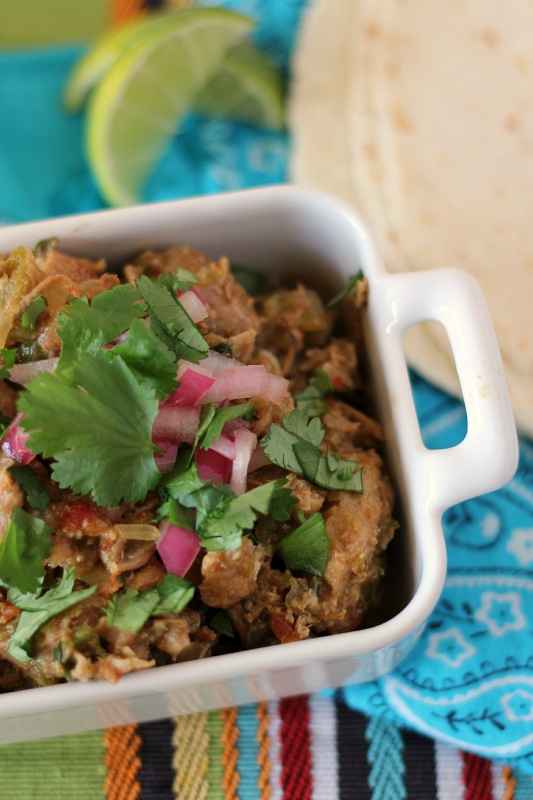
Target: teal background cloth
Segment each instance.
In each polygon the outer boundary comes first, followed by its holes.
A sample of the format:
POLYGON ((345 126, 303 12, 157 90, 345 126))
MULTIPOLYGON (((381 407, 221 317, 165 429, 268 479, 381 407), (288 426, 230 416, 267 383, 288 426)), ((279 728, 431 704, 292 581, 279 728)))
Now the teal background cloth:
MULTIPOLYGON (((444 593, 413 653, 394 671, 376 683, 344 689, 344 697, 351 706, 368 714, 379 715, 491 758, 498 758, 533 773, 533 443, 521 440, 519 471, 509 485, 498 492, 468 501, 447 511, 443 519, 450 563, 444 593)), ((78 47, 0 54, 0 225, 99 209, 105 206, 88 170, 83 151, 83 119, 62 114, 61 95, 68 73, 82 51, 78 47)), ((143 199, 148 202, 278 183, 286 179, 290 143, 288 135, 262 131, 222 120, 188 117, 150 180, 143 199)), ((287 77, 290 55, 305 0, 227 0, 218 4, 252 16, 259 22, 255 40, 273 57, 287 77)), ((426 446, 440 448, 458 443, 467 429, 463 405, 412 373, 413 391, 426 446)))

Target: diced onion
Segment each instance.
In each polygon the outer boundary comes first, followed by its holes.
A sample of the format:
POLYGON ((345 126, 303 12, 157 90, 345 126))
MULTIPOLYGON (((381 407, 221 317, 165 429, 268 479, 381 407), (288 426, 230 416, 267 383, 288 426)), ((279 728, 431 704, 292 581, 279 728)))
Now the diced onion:
POLYGON ((199 476, 203 480, 212 480, 214 484, 227 483, 232 465, 232 460, 210 448, 206 450, 197 447, 195 454, 195 460, 199 476))
POLYGON ((146 524, 119 524, 114 527, 124 538, 132 540, 157 541, 161 538, 161 534, 158 528, 152 525, 146 524))
POLYGON ((25 444, 29 436, 24 431, 20 424, 25 415, 19 412, 14 418, 9 425, 0 441, 0 445, 5 454, 16 461, 24 465, 28 464, 36 457, 25 444))
POLYGON ((199 406, 189 408, 172 405, 161 405, 158 414, 153 425, 152 433, 152 437, 154 441, 166 442, 170 445, 179 445, 183 440, 191 445, 194 441, 199 422, 200 410, 199 406))
POLYGON ((165 400, 165 405, 188 406, 193 406, 198 404, 215 382, 215 378, 211 375, 207 374, 211 370, 198 369, 194 364, 178 371, 178 378, 180 382, 180 386, 175 389, 174 393, 165 400))
POLYGON ((268 375, 264 366, 260 365, 255 366, 243 366, 221 370, 215 373, 215 383, 207 392, 205 396, 212 399, 214 403, 220 403, 225 400, 249 398, 253 396, 260 397, 269 389, 268 375))
POLYGON ((201 540, 194 532, 172 525, 168 519, 162 522, 159 527, 161 538, 157 546, 158 551, 168 572, 179 576, 183 578, 194 561, 201 547, 201 540))
POLYGON ((243 427, 238 430, 235 436, 235 457, 233 460, 230 487, 236 495, 240 495, 246 492, 247 486, 247 476, 250 459, 257 443, 257 436, 250 431, 243 427))
POLYGON ((40 372, 54 372, 58 361, 58 357, 53 358, 45 359, 31 362, 16 364, 9 370, 10 374, 10 380, 18 384, 22 385, 30 381, 40 372))
POLYGON ((198 293, 194 289, 186 292, 178 292, 178 299, 180 303, 187 312, 195 324, 205 319, 209 314, 209 310, 206 304, 198 293))

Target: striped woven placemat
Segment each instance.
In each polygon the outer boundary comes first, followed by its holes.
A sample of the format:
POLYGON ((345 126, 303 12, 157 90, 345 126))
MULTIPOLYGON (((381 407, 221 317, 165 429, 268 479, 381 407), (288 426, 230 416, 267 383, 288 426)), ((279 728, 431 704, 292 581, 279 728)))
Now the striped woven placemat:
POLYGON ((382 717, 367 718, 339 701, 319 694, 189 715, 167 720, 9 746, 0 748, 0 800, 402 800, 533 800, 533 777, 515 772, 507 766, 400 729, 382 717))

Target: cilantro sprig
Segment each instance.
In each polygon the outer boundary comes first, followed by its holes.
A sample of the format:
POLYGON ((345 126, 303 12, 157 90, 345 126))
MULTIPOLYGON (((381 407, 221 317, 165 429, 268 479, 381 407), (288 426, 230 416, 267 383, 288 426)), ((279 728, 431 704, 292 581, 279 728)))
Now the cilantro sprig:
POLYGON ((356 274, 351 276, 346 287, 326 305, 327 310, 335 308, 351 293, 355 286, 357 282, 364 279, 364 275, 361 269, 356 274))
POLYGON ((328 412, 329 408, 324 399, 325 394, 333 392, 334 388, 328 373, 323 370, 317 369, 312 377, 309 381, 309 385, 294 397, 296 408, 307 413, 310 419, 321 415, 328 412))
POLYGON ((10 374, 9 370, 14 366, 17 351, 16 347, 12 349, 1 349, 0 352, 3 358, 4 364, 0 366, 0 379, 10 379, 10 374))
POLYGON ((319 447, 325 434, 319 419, 315 418, 310 421, 307 413, 299 409, 294 409, 290 414, 283 416, 283 427, 275 423, 272 424, 268 433, 261 442, 266 456, 272 463, 303 476, 309 481, 329 490, 356 491, 363 493, 362 469, 355 471, 359 463, 341 459, 328 450, 325 455, 319 447))
POLYGON ((136 280, 136 284, 148 309, 150 320, 150 328, 176 356, 178 360, 183 359, 196 364, 202 359, 207 357, 209 347, 207 342, 197 329, 189 315, 178 301, 174 287, 175 278, 170 274, 160 276, 158 281, 153 281, 145 275, 136 280))
POLYGON ((125 341, 117 345, 113 349, 106 352, 107 358, 112 361, 119 355, 135 376, 139 382, 152 387, 157 397, 162 398, 172 393, 179 383, 176 379, 177 369, 174 353, 169 350, 152 331, 147 328, 142 320, 134 320, 125 341))
POLYGON ((10 639, 7 650, 12 657, 21 662, 28 662, 32 660, 33 656, 29 641, 41 626, 58 614, 66 610, 75 604, 93 595, 97 590, 97 585, 73 592, 75 578, 74 567, 69 571, 64 570, 63 576, 57 584, 46 592, 23 593, 12 589, 8 589, 8 600, 22 610, 15 631, 10 639))
POLYGON ((280 541, 276 548, 277 552, 283 559, 286 567, 291 570, 304 571, 318 576, 322 576, 326 568, 329 556, 330 546, 322 514, 317 512, 301 525, 280 541))
POLYGON ((48 304, 46 298, 42 295, 38 295, 32 302, 24 312, 22 318, 22 327, 30 327, 31 330, 34 330, 36 322, 41 313, 44 311, 48 304))
POLYGON ((123 498, 132 504, 144 498, 148 490, 156 487, 160 476, 153 457, 155 447, 151 441, 151 430, 159 409, 152 387, 139 384, 120 356, 109 361, 105 352, 99 351, 94 356, 83 352, 66 375, 59 373, 41 373, 28 383, 19 400, 19 410, 26 414, 24 428, 30 434, 28 445, 33 451, 55 459, 52 469, 54 478, 62 488, 70 487, 77 494, 92 494, 98 506, 116 506, 123 498))
POLYGON ((243 531, 254 528, 258 513, 269 514, 278 520, 289 520, 289 513, 296 505, 297 499, 286 485, 287 481, 283 478, 264 484, 239 496, 232 492, 229 486, 222 484, 215 485, 200 478, 195 462, 183 471, 183 465, 178 463, 172 472, 166 474, 161 482, 160 491, 164 497, 164 502, 160 509, 160 513, 170 517, 174 524, 193 530, 202 540, 202 546, 209 551, 235 549, 241 545, 243 531), (195 512, 194 516, 189 512, 195 512))
POLYGON ((168 573, 157 586, 139 591, 131 587, 114 595, 108 604, 105 610, 109 624, 113 626, 134 632, 138 632, 150 617, 170 613, 179 614, 192 598, 194 594, 194 588, 191 583, 184 578, 168 573))
POLYGON ((214 413, 200 439, 200 447, 207 450, 211 445, 215 441, 221 436, 224 426, 227 421, 241 417, 250 422, 254 412, 254 406, 250 403, 246 403, 219 409, 214 413))
POLYGON ((30 505, 41 514, 44 514, 50 500, 50 495, 38 474, 29 465, 15 464, 7 469, 12 478, 16 481, 24 492, 27 500, 30 505))
POLYGON ((54 531, 41 520, 28 514, 19 507, 15 507, 9 524, 0 545, 0 580, 6 585, 23 593, 35 592, 40 586, 46 570, 41 562, 51 554, 51 543, 49 537, 54 531))
POLYGON ((56 370, 61 371, 71 367, 82 353, 97 354, 104 345, 114 342, 117 337, 133 325, 135 320, 146 315, 146 307, 140 302, 141 294, 128 284, 124 284, 94 296, 90 306, 86 297, 73 298, 67 310, 57 315, 58 335, 63 344, 56 370))

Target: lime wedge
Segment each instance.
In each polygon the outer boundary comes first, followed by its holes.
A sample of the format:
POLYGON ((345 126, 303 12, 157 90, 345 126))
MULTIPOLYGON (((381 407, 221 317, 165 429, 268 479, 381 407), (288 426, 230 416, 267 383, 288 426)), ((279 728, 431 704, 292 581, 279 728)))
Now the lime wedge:
POLYGON ((65 110, 71 113, 81 110, 87 99, 88 94, 116 61, 147 24, 147 19, 141 19, 109 31, 99 38, 86 55, 79 60, 70 76, 66 87, 63 102, 65 110))
POLYGON ((127 48, 96 86, 89 104, 87 120, 87 151, 93 173, 106 200, 112 205, 128 205, 136 202, 154 164, 163 153, 169 141, 178 129, 181 118, 190 109, 197 94, 219 67, 226 53, 253 28, 253 23, 250 19, 221 8, 196 8, 160 17, 156 26, 147 26, 142 37, 127 48))
POLYGON ((195 110, 202 114, 228 117, 236 121, 248 123, 280 131, 285 126, 284 91, 281 77, 277 69, 265 55, 251 45, 241 45, 228 52, 217 71, 200 92, 194 103, 195 110))

